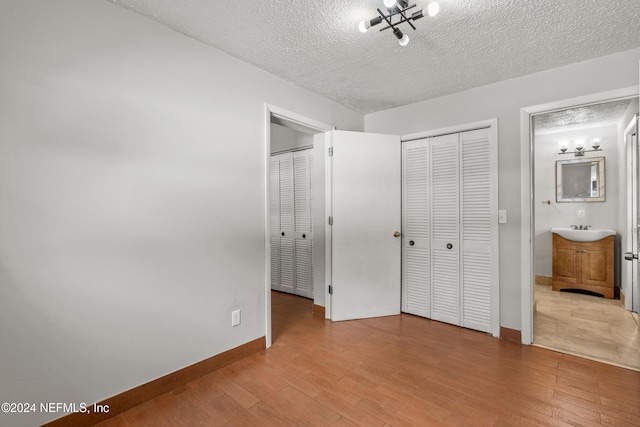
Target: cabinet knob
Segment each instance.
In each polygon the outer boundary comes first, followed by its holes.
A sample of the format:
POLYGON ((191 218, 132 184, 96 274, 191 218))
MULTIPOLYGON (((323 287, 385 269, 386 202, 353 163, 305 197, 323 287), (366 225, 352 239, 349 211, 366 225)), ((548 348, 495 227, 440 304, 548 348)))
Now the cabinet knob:
POLYGON ((414 246, 415 244, 416 243, 412 240, 408 242, 410 243, 409 244, 410 246, 414 246))
POLYGON ((449 250, 453 248, 453 245, 450 243, 449 242, 446 246, 449 250))

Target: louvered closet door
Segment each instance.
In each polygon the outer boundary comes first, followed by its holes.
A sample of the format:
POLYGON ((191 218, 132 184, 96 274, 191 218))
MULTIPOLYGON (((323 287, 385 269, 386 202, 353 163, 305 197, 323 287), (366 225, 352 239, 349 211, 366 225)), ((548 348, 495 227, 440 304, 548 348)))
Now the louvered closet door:
POLYGON ((461 133, 461 212, 462 216, 461 221, 462 256, 461 271, 462 326, 486 332, 491 332, 492 296, 492 282, 498 280, 496 276, 498 252, 493 250, 493 244, 497 237, 497 216, 493 213, 497 211, 497 198, 493 193, 492 171, 497 167, 490 142, 489 128, 461 133))
POLYGON ((459 214, 460 210, 459 197, 459 151, 458 134, 433 137, 430 143, 431 166, 430 175, 432 192, 431 197, 431 247, 432 257, 431 262, 432 274, 431 278, 432 296, 431 315, 432 319, 459 325, 460 317, 459 257, 460 253, 459 240, 459 214))
POLYGON ((427 139, 404 142, 403 159, 403 279, 403 311, 409 313, 426 317, 431 317, 430 237, 429 145, 427 139))
POLYGON ((311 213, 312 199, 311 190, 312 155, 310 149, 293 153, 294 195, 295 251, 295 268, 296 276, 294 293, 308 298, 313 298, 313 267, 312 263, 313 257, 312 216, 311 213))
POLYGON ((273 155, 270 160, 270 236, 271 258, 271 288, 274 290, 280 290, 280 224, 279 191, 279 158, 273 155))
POLYGON ((279 188, 280 236, 280 285, 279 290, 290 293, 294 293, 295 289, 295 252, 294 215, 294 181, 293 158, 291 153, 286 153, 279 156, 279 188))

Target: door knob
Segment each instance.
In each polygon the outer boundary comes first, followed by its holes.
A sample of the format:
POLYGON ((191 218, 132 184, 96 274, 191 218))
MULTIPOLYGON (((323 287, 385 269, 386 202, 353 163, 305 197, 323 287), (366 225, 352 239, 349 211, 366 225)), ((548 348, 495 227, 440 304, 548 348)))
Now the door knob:
POLYGON ((394 237, 398 238, 400 236, 400 232, 396 231, 395 231, 393 235, 394 235, 394 237))
POLYGON ((453 247, 454 246, 450 243, 449 243, 446 245, 447 249, 452 249, 453 247))
POLYGON ((412 240, 408 242, 410 243, 409 244, 410 246, 414 246, 415 244, 416 243, 412 240))
POLYGON ((635 260, 633 259, 638 259, 638 255, 630 252, 626 252, 624 255, 624 259, 630 261, 635 260))

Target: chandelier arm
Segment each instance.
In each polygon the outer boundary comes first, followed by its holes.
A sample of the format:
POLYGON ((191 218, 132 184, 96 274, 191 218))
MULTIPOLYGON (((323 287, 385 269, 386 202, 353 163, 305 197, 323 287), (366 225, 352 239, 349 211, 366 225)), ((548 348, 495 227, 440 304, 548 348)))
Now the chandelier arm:
POLYGON ((386 21, 388 25, 385 29, 388 28, 394 28, 395 30, 395 27, 390 18, 390 17, 394 15, 395 14, 386 15, 379 9, 381 8, 377 8, 377 10, 381 17, 386 21))
MULTIPOLYGON (((413 30, 416 30, 416 28, 411 21, 411 19, 406 16, 404 12, 410 8, 408 8, 401 11, 400 12, 402 18, 399 22, 399 23, 406 22, 411 26, 413 30)), ((415 4, 414 5, 415 7, 415 4)))
MULTIPOLYGON (((409 17, 405 19, 403 19, 401 20, 392 25, 387 25, 387 26, 380 29, 379 31, 382 31, 390 28, 394 28, 398 25, 405 22, 409 22, 411 18, 409 17)), ((415 26, 414 29, 415 31, 415 26)), ((413 28, 413 25, 412 26, 413 28)))

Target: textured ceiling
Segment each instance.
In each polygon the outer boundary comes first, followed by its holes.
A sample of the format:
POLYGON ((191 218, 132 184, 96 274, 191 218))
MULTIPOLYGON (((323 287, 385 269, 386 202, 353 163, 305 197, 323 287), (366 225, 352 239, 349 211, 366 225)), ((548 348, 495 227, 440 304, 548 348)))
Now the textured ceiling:
POLYGON ((580 129, 591 127, 618 124, 633 101, 637 106, 638 98, 615 101, 579 107, 538 115, 534 117, 534 127, 536 135, 548 134, 557 132, 580 129))
MULTIPOLYGON (((375 26, 363 35, 357 30, 358 21, 376 16, 376 7, 383 9, 382 0, 237 0, 230 2, 215 0, 107 0, 137 12, 300 86, 361 113, 369 113, 403 105, 640 46, 640 8, 637 0, 618 0, 611 2, 594 0, 440 0, 440 14, 433 18, 427 17, 415 22, 417 30, 413 31, 405 23, 401 28, 412 40, 404 49, 388 30, 381 32, 375 26)), ((426 7, 430 0, 415 0, 418 10, 426 7)))

